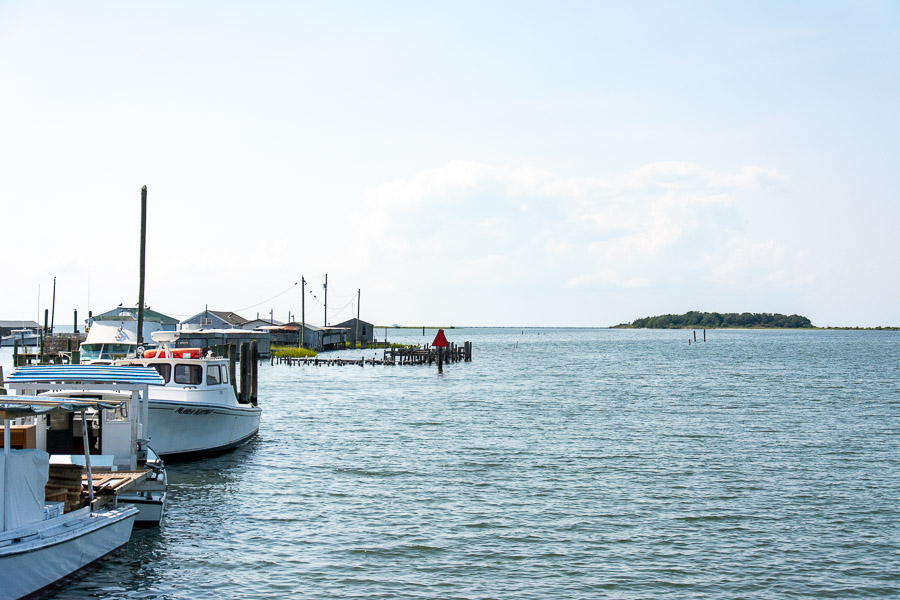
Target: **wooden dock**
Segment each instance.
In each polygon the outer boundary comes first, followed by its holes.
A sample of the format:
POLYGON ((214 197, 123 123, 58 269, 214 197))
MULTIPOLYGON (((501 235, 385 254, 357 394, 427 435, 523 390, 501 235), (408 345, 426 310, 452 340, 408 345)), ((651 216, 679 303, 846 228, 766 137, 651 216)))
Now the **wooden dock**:
MULTIPOLYGON (((438 360, 438 352, 441 348, 413 346, 415 347, 393 347, 384 349, 382 357, 365 358, 355 359, 350 358, 304 357, 270 357, 270 365, 283 364, 290 366, 358 366, 363 367, 367 365, 375 366, 380 365, 428 365, 435 364, 438 360)), ((453 344, 443 350, 442 361, 446 363, 459 362, 472 362, 472 342, 465 342, 461 345, 453 344)))
POLYGON ((13 349, 13 366, 15 367, 33 364, 78 364, 80 360, 80 344, 86 338, 85 334, 73 333, 42 337, 38 345, 23 347, 15 343, 13 349))

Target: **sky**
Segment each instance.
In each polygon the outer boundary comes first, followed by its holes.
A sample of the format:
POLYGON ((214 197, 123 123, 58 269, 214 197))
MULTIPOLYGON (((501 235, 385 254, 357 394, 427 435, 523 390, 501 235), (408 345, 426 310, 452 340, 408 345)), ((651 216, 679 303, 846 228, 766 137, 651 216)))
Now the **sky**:
POLYGON ((285 321, 305 311, 307 323, 323 324, 326 274, 330 325, 356 316, 378 325, 443 326, 609 326, 651 315, 700 311, 802 314, 819 326, 900 326, 900 234, 900 4, 894 1, 702 2, 507 1, 241 2, 56 2, 6 0, 0 4, 0 282, 0 319, 43 319, 56 283, 55 322, 138 302, 141 186, 148 186, 146 304, 181 319, 208 308, 285 321))

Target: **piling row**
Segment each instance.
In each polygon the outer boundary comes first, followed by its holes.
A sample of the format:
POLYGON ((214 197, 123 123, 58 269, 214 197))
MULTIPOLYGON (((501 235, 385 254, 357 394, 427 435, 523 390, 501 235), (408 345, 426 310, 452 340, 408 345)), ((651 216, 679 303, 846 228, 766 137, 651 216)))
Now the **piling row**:
POLYGON ((472 342, 465 342, 461 345, 453 344, 446 348, 439 348, 424 346, 388 348, 384 350, 382 358, 373 357, 369 358, 361 357, 360 359, 342 358, 302 357, 270 356, 270 365, 281 364, 292 366, 358 366, 363 367, 367 365, 375 366, 380 365, 429 365, 442 362, 470 362, 472 358, 472 342))

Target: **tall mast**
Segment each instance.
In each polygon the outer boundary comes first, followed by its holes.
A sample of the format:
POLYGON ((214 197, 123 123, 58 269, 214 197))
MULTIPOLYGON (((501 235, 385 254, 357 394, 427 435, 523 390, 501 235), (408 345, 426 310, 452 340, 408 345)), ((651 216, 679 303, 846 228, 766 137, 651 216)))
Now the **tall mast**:
POLYGON ((147 188, 145 184, 141 189, 141 213, 140 246, 139 285, 137 332, 137 346, 143 345, 143 331, 144 303, 145 271, 146 222, 147 202, 147 188))

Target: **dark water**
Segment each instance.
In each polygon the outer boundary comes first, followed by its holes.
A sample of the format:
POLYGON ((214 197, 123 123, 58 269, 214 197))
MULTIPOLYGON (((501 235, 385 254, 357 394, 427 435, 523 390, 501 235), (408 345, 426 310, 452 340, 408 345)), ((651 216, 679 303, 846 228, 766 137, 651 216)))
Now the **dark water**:
MULTIPOLYGON (((260 436, 254 443, 223 457, 170 467, 170 506, 162 529, 137 531, 127 551, 57 593, 56 598, 603 598, 861 598, 900 597, 900 377, 900 334, 893 332, 821 332, 709 331, 707 343, 688 344, 688 331, 466 329, 447 331, 450 341, 474 341, 474 363, 448 365, 442 377, 429 367, 262 367, 260 397, 265 410, 260 436)), ((422 342, 421 332, 387 330, 393 340, 422 342)))

